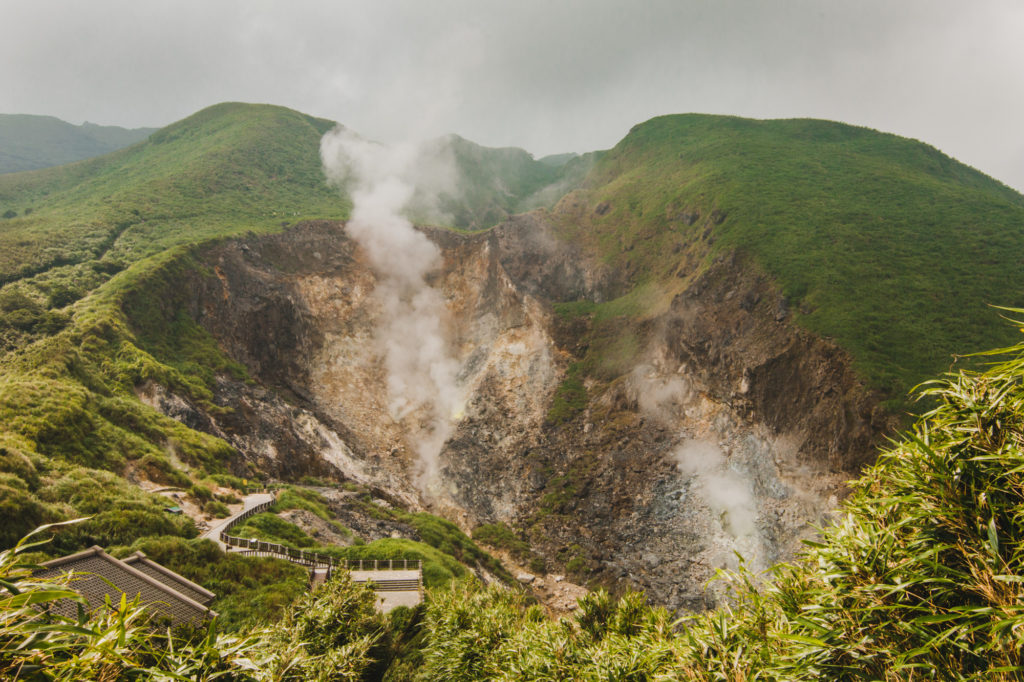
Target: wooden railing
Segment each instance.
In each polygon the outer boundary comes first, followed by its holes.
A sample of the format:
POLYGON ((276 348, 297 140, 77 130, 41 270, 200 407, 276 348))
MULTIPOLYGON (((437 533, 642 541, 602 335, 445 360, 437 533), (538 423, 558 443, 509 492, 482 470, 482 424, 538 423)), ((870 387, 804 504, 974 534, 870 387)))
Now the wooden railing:
POLYGON ((275 543, 271 543, 254 539, 231 536, 222 532, 221 539, 227 545, 239 548, 240 551, 253 556, 262 556, 282 558, 294 563, 314 568, 342 568, 359 571, 414 570, 422 570, 422 560, 396 559, 347 559, 311 551, 296 549, 275 543))
POLYGON ((305 550, 296 549, 276 543, 272 543, 249 538, 244 538, 228 535, 227 530, 256 514, 268 510, 275 502, 271 500, 254 506, 233 519, 221 529, 220 540, 227 545, 238 548, 240 552, 253 556, 282 558, 296 564, 307 566, 312 570, 325 568, 330 573, 332 569, 339 568, 356 571, 415 570, 422 571, 422 560, 396 559, 347 559, 305 550))

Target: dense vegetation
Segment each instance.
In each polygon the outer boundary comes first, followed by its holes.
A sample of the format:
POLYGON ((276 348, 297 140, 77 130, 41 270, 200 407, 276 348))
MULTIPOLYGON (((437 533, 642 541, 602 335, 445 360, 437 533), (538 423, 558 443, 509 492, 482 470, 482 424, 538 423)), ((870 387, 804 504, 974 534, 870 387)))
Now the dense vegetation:
POLYGON ((665 610, 649 607, 638 593, 615 599, 602 591, 586 596, 572 616, 555 622, 518 592, 464 581, 431 592, 424 610, 398 610, 386 618, 372 612, 372 602, 343 578, 300 600, 279 625, 234 639, 212 634, 170 646, 164 636, 145 631, 128 605, 79 624, 53 627, 32 619, 32 605, 67 595, 60 585, 30 583, 11 551, 0 556, 4 593, 0 599, 0 669, 9 674, 43 664, 42 679, 71 679, 86 672, 164 671, 168 679, 210 679, 461 680, 1011 680, 1024 679, 1024 402, 1024 342, 982 373, 960 371, 923 389, 937 404, 863 476, 819 542, 809 543, 804 556, 762 578, 742 572, 723 576, 733 587, 734 603, 717 611, 673 621, 665 610))
POLYGON ((422 562, 424 584, 428 587, 440 587, 450 584, 452 580, 470 577, 473 569, 480 569, 510 584, 514 579, 497 560, 479 547, 454 524, 437 516, 423 512, 413 513, 398 508, 376 504, 367 492, 353 502, 371 518, 402 522, 419 541, 403 538, 381 538, 367 543, 359 539, 343 546, 318 542, 297 525, 282 518, 279 513, 291 509, 303 509, 314 513, 344 535, 352 532, 338 524, 324 499, 314 491, 288 485, 268 512, 255 515, 231 529, 233 535, 276 543, 296 549, 309 549, 320 553, 351 560, 368 559, 404 559, 422 562))
POLYGON ((73 162, 111 152, 143 140, 157 129, 153 128, 127 129, 115 126, 103 126, 87 123, 77 126, 53 117, 18 114, 0 114, 0 174, 31 170, 73 162))
POLYGON ((580 156, 571 154, 535 159, 524 150, 516 148, 486 148, 453 134, 433 141, 427 145, 434 155, 452 163, 453 177, 441 187, 434 210, 422 216, 425 220, 465 230, 479 230, 498 224, 513 214, 554 204, 565 192, 579 184, 593 165, 596 154, 580 156))
POLYGON ((953 355, 1014 342, 990 305, 1024 305, 1024 265, 1018 256, 1024 249, 1024 196, 920 142, 857 127, 818 120, 758 120, 706 115, 677 115, 657 118, 639 125, 599 160, 576 199, 583 211, 562 207, 561 224, 566 237, 588 244, 630 277, 631 291, 622 299, 588 309, 570 308, 564 312, 597 315, 590 364, 615 366, 636 322, 664 310, 678 290, 716 256, 737 249, 776 281, 798 323, 838 343, 851 353, 862 375, 897 400, 917 383, 949 368, 953 355))

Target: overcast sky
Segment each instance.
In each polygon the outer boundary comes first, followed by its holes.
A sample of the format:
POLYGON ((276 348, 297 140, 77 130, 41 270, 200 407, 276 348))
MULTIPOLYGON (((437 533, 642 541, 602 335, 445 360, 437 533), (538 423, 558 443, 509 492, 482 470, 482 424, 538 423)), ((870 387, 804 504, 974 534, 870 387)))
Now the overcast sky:
POLYGON ((1024 3, 1020 0, 421 0, 293 0, 278 2, 250 0, 0 0, 0 113, 30 113, 132 127, 164 125, 214 103, 231 100, 275 103, 338 121, 365 135, 387 142, 453 132, 488 146, 520 146, 537 155, 610 148, 635 124, 656 115, 683 112, 726 113, 760 118, 815 117, 860 124, 922 140, 1024 191, 1024 3))

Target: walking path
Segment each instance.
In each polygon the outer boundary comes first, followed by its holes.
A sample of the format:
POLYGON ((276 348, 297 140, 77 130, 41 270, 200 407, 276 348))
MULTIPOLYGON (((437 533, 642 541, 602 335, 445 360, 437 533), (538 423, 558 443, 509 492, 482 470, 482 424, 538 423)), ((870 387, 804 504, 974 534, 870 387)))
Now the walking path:
MULTIPOLYGON (((398 606, 414 606, 422 601, 422 570, 417 562, 402 562, 403 568, 391 568, 402 560, 368 560, 359 561, 359 569, 350 571, 353 582, 362 583, 372 583, 377 596, 377 608, 384 613, 398 606), (365 561, 367 568, 372 564, 376 570, 362 570, 365 561), (416 565, 417 569, 407 569, 409 563, 416 565)), ((329 557, 320 557, 313 552, 306 553, 298 552, 299 556, 291 556, 297 552, 274 544, 252 541, 252 545, 234 548, 225 543, 222 537, 237 521, 258 507, 267 507, 276 499, 271 493, 258 493, 245 496, 242 509, 228 517, 220 520, 208 530, 202 534, 202 538, 213 540, 226 552, 235 549, 241 553, 278 557, 310 568, 311 589, 317 588, 327 580, 331 570, 326 562, 335 562, 329 557)), ((232 538, 233 543, 238 544, 244 541, 232 538)))
POLYGON ((217 543, 223 551, 228 551, 228 546, 221 540, 221 531, 229 529, 237 519, 253 508, 263 504, 272 503, 275 499, 273 494, 269 493, 257 493, 248 495, 243 498, 243 507, 239 511, 224 519, 217 520, 201 537, 205 539, 210 539, 217 543))

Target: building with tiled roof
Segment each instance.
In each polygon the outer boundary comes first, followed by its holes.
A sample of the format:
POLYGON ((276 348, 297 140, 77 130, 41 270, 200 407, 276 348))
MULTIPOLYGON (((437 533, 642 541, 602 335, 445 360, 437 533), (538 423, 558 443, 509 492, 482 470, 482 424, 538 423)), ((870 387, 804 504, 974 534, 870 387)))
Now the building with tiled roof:
MULTIPOLYGON (((41 578, 50 578, 69 573, 73 574, 69 587, 79 592, 87 601, 90 609, 101 608, 108 596, 112 604, 118 604, 123 593, 130 601, 138 595, 140 603, 150 610, 160 619, 174 626, 199 623, 218 615, 207 606, 216 595, 149 559, 139 552, 123 561, 111 556, 97 545, 87 550, 43 563, 34 576, 41 578)), ((77 605, 69 600, 61 600, 50 606, 50 611, 59 615, 73 617, 77 614, 77 605)))

